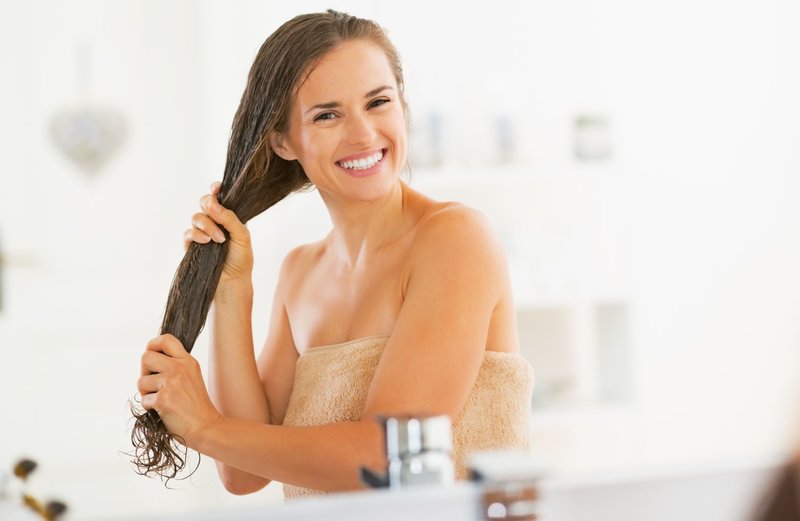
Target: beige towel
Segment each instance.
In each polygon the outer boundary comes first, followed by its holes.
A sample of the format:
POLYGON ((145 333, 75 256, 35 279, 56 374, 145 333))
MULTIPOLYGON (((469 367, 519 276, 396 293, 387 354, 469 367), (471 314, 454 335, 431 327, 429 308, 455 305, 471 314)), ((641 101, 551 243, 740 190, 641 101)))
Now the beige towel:
MULTIPOLYGON (((533 370, 527 360, 519 354, 486 351, 476 382, 463 409, 453 425, 454 459, 456 478, 462 480, 469 478, 465 462, 469 453, 480 450, 505 448, 528 449, 530 440, 530 415, 533 386, 533 370)), ((388 336, 364 338, 345 343, 311 349, 300 357, 297 363, 294 386, 284 421, 285 425, 306 426, 360 420, 366 401, 368 391, 388 336)), ((323 492, 284 484, 285 499, 324 494, 323 492)))

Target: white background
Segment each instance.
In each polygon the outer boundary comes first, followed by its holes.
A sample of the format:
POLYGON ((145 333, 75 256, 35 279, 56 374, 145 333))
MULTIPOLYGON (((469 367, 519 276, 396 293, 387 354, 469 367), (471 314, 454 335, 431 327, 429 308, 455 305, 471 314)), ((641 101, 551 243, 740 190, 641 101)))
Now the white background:
MULTIPOLYGON (((0 323, 0 463, 5 470, 22 454, 38 459, 37 492, 69 501, 75 519, 106 519, 216 506, 280 501, 276 487, 245 499, 226 495, 206 459, 197 475, 174 491, 134 475, 121 451, 129 449, 127 399, 134 394, 140 351, 157 331, 171 278, 182 255, 181 236, 209 183, 221 177, 231 121, 257 48, 279 24, 296 14, 332 7, 375 19, 387 28, 405 62, 408 97, 415 119, 435 111, 444 117, 446 176, 417 169, 413 182, 440 194, 459 194, 493 218, 515 264, 540 283, 514 289, 528 300, 587 298, 610 292, 624 299, 630 310, 632 398, 622 409, 543 414, 534 450, 553 470, 564 474, 781 456, 799 436, 800 318, 800 71, 800 6, 791 0, 562 1, 467 3, 204 1, 0 1, 0 246, 4 258, 0 323), (76 55, 83 45, 92 57, 88 102, 123 113, 129 127, 126 143, 97 176, 87 176, 66 159, 49 140, 48 125, 55 113, 81 105, 76 55), (583 112, 606 114, 612 123, 613 160, 599 165, 577 163, 572 157, 571 121, 583 112), (498 114, 512 119, 517 143, 511 175, 493 163, 491 124, 498 114), (563 245, 558 227, 527 233, 568 207, 570 229, 593 229, 599 214, 609 216, 608 226, 588 236, 577 233, 563 245), (610 238, 614 252, 597 253, 590 243, 610 238)), ((250 224, 257 245, 255 343, 263 341, 278 262, 291 246, 321 236, 330 224, 316 193, 293 196, 250 224)), ((207 355, 202 335, 194 351, 201 360, 207 355)))

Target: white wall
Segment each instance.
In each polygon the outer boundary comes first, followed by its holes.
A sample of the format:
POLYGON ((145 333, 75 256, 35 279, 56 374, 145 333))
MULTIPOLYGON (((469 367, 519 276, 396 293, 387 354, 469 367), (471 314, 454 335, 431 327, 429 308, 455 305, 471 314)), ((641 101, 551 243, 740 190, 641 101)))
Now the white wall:
MULTIPOLYGON (((179 239, 208 184, 221 176, 229 127, 253 56, 269 32, 295 13, 333 7, 376 18, 387 27, 405 60, 409 98, 415 118, 436 109, 445 116, 449 170, 488 173, 492 116, 510 114, 518 131, 517 167, 532 180, 506 179, 514 199, 469 178, 450 183, 427 179, 423 168, 416 174, 419 185, 464 196, 492 216, 519 214, 519 222, 531 224, 537 214, 525 201, 546 200, 545 184, 599 208, 610 201, 630 218, 607 231, 624 237, 628 269, 622 285, 632 310, 633 402, 620 414, 591 414, 565 419, 541 418, 539 455, 558 470, 598 470, 621 465, 655 465, 782 454, 798 424, 800 312, 800 209, 800 160, 794 152, 800 137, 798 6, 788 0, 642 2, 573 0, 562 2, 469 4, 429 3, 424 12, 398 3, 157 2, 33 1, 5 0, 0 5, 0 237, 6 264, 3 283, 5 308, 0 313, 0 466, 25 453, 41 461, 39 488, 71 502, 76 520, 194 508, 209 504, 273 501, 277 493, 237 499, 222 492, 207 461, 194 481, 177 493, 133 475, 120 451, 128 448, 126 401, 134 392, 139 354, 147 339, 157 333, 169 283, 182 253, 179 239), (91 100, 124 112, 131 132, 123 148, 96 178, 86 178, 56 151, 46 136, 51 114, 78 101, 76 53, 81 41, 90 43, 93 63, 91 100), (612 117, 615 158, 606 166, 577 165, 571 157, 570 118, 582 111, 599 111, 612 117), (529 200, 514 188, 532 189, 529 200)), ((257 260, 256 343, 262 341, 278 261, 291 245, 317 237, 329 224, 314 193, 294 197, 252 222, 257 260)), ((204 338, 199 339, 197 354, 205 358, 204 338)))

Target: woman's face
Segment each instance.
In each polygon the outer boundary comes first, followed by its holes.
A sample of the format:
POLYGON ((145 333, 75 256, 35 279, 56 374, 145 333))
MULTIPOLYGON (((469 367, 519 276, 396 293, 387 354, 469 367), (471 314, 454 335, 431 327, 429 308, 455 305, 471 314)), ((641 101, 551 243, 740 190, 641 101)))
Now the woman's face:
POLYGON ((288 132, 273 141, 273 147, 278 154, 286 159, 299 161, 310 180, 323 195, 359 201, 372 201, 386 194, 397 181, 407 156, 407 137, 405 117, 400 93, 386 55, 380 47, 366 40, 356 40, 343 43, 322 58, 297 91, 288 119, 288 132))

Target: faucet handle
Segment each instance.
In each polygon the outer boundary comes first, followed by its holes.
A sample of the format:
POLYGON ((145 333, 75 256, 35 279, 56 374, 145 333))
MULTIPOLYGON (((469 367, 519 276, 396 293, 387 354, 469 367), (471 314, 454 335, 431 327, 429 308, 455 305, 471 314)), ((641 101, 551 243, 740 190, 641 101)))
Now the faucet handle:
POLYGON ((366 467, 360 465, 359 470, 359 477, 362 483, 371 488, 389 488, 389 482, 388 477, 377 473, 366 467))

